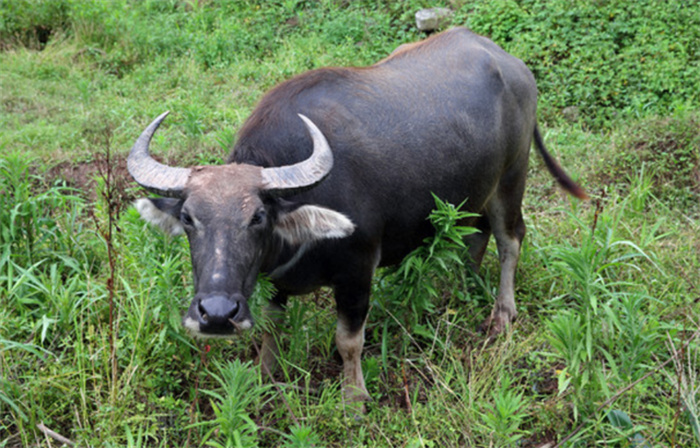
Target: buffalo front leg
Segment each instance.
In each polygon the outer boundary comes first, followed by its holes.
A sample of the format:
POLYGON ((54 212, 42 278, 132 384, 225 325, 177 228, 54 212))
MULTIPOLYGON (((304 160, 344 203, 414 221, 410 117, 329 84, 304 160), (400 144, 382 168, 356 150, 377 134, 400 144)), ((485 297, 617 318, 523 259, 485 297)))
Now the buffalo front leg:
POLYGON ((363 402, 371 399, 365 385, 361 363, 361 357, 364 344, 364 330, 369 307, 369 288, 371 278, 367 282, 366 288, 358 291, 357 287, 344 288, 336 285, 335 293, 338 310, 338 319, 336 331, 336 345, 343 362, 343 396, 346 402, 363 402))
POLYGON ((279 349, 279 343, 280 325, 284 319, 284 306, 287 300, 287 296, 278 296, 271 301, 263 311, 263 328, 262 344, 257 362, 261 365, 264 374, 270 374, 274 373, 278 365, 279 349))
POLYGON ((361 363, 361 358, 364 342, 364 331, 365 325, 363 321, 360 327, 355 329, 339 316, 336 332, 336 344, 343 361, 343 389, 342 391, 344 399, 349 402, 362 402, 370 400, 370 396, 365 386, 361 363))

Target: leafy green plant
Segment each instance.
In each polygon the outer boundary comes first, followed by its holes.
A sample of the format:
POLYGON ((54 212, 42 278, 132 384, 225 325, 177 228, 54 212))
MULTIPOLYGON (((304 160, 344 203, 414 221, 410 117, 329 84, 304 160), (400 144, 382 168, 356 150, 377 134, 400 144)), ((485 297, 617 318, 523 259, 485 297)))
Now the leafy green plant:
POLYGON ((477 217, 477 214, 461 211, 462 204, 456 206, 445 202, 433 195, 437 207, 428 218, 435 229, 435 235, 425 240, 425 244, 410 253, 390 276, 383 278, 382 283, 389 285, 387 304, 412 310, 411 315, 415 316, 436 311, 435 305, 443 285, 452 284, 452 290, 460 290, 459 285, 467 285, 467 269, 464 258, 467 247, 463 239, 479 230, 472 227, 460 225, 460 221, 477 217))
POLYGON ((320 437, 310 426, 303 424, 300 424, 290 427, 290 434, 285 434, 285 441, 281 446, 284 448, 320 448, 325 446, 320 437))
POLYGON ((258 427, 251 417, 250 410, 251 406, 261 407, 263 403, 263 397, 269 386, 262 385, 260 381, 259 369, 253 369, 250 362, 242 363, 238 359, 228 363, 216 365, 218 373, 209 373, 217 382, 222 391, 205 390, 201 391, 213 399, 211 403, 215 416, 213 427, 207 434, 207 444, 216 447, 238 447, 243 448, 257 445, 257 433, 258 427))
MULTIPOLYGON (((373 292, 374 303, 383 316, 384 323, 374 329, 373 339, 379 343, 381 364, 384 378, 388 377, 394 357, 403 358, 408 350, 408 346, 419 341, 436 344, 435 329, 426 317, 437 313, 438 308, 463 307, 470 297, 467 289, 470 278, 465 260, 468 256, 464 238, 478 231, 472 227, 461 225, 464 220, 472 219, 479 215, 459 210, 464 205, 455 206, 445 202, 434 195, 436 206, 429 219, 435 230, 435 234, 425 240, 425 244, 409 254, 398 267, 389 269, 380 275, 373 292)), ((376 373, 371 360, 368 364, 371 381, 376 373)))
POLYGON ((63 249, 60 245, 64 242, 60 233, 59 221, 51 215, 52 211, 64 209, 70 203, 76 204, 81 200, 76 196, 71 196, 72 190, 65 188, 56 188, 43 191, 38 187, 41 183, 40 177, 30 174, 31 158, 27 158, 18 152, 13 152, 0 159, 0 191, 4 191, 0 198, 0 243, 6 256, 23 263, 31 264, 42 259, 53 251, 63 249))
POLYGON ((0 298, 12 304, 12 314, 22 321, 22 330, 33 335, 43 344, 56 329, 68 330, 77 314, 83 311, 90 305, 82 291, 86 275, 90 273, 97 256, 95 246, 84 232, 83 213, 84 202, 74 191, 60 185, 45 190, 39 175, 30 174, 30 161, 16 153, 11 153, 0 160, 0 220, 0 298))
POLYGON ((492 435, 497 446, 516 446, 517 442, 522 436, 520 427, 526 416, 523 410, 527 403, 522 392, 517 392, 513 386, 512 379, 507 375, 502 375, 496 390, 492 392, 492 396, 493 404, 481 414, 481 421, 492 435))
MULTIPOLYGON (((20 385, 5 378, 0 378, 0 413, 4 413, 6 408, 18 421, 27 421, 28 417, 22 409, 24 406, 21 399, 16 398, 22 395, 19 393, 20 385)), ((6 352, 12 351, 20 351, 40 358, 46 356, 51 356, 51 353, 39 347, 32 344, 20 343, 10 340, 0 338, 0 370, 8 370, 6 352)))
POLYGON ((652 448, 648 443, 647 445, 645 438, 640 433, 635 430, 635 427, 627 413, 619 410, 612 410, 607 413, 607 418, 610 424, 621 432, 623 437, 629 440, 630 446, 637 448, 652 448))
MULTIPOLYGON (((565 366, 558 374, 558 387, 560 395, 572 385, 574 389, 574 415, 576 419, 582 408, 587 413, 593 410, 591 404, 597 399, 610 396, 610 386, 635 380, 647 371, 649 362, 659 343, 658 322, 643 312, 644 307, 655 300, 643 292, 623 291, 627 286, 622 273, 626 270, 641 270, 634 260, 651 261, 651 257, 633 242, 616 237, 617 221, 605 213, 599 213, 597 217, 597 225, 583 238, 579 247, 559 247, 550 253, 557 271, 571 280, 569 299, 567 306, 574 309, 564 309, 546 323, 549 332, 547 338, 555 356, 564 362, 565 366)), ((657 269, 652 261, 649 268, 657 269)))

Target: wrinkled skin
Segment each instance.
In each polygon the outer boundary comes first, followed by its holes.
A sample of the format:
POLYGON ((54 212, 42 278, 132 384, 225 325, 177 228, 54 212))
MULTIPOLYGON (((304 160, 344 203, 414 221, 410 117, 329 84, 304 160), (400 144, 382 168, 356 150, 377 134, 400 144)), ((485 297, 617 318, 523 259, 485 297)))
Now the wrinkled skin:
MULTIPOLYGON (((583 198, 586 194, 566 175, 546 151, 536 126, 537 89, 532 75, 525 65, 488 40, 459 27, 416 44, 402 46, 386 59, 368 68, 329 68, 312 71, 285 82, 266 94, 243 126, 227 166, 195 168, 186 173, 150 164, 146 151, 131 157, 130 171, 142 186, 173 198, 137 201, 141 216, 173 233, 184 231, 190 241, 196 293, 183 322, 196 335, 226 335, 253 325, 247 305, 258 272, 268 273, 278 290, 267 312, 277 322, 289 296, 307 293, 321 286, 333 286, 338 316, 336 342, 344 363, 344 395, 354 402, 368 399, 360 364, 372 277, 377 266, 396 264, 433 232, 427 218, 434 205, 431 192, 450 203, 466 202, 467 209, 482 216, 464 224, 477 226, 482 232, 467 238, 475 270, 479 267, 491 234, 496 238, 501 268, 499 291, 492 313, 483 326, 492 334, 500 333, 516 316, 514 296, 516 266, 525 230, 521 209, 532 137, 549 170, 570 193, 583 198), (287 171, 279 175, 275 167, 299 166, 302 161, 314 159, 319 152, 309 124, 304 125, 297 114, 307 115, 325 137, 332 152, 332 162, 301 170, 306 177, 297 183, 277 180, 289 177, 287 171)), ((273 334, 264 334, 261 361, 271 368, 279 351, 273 334)))

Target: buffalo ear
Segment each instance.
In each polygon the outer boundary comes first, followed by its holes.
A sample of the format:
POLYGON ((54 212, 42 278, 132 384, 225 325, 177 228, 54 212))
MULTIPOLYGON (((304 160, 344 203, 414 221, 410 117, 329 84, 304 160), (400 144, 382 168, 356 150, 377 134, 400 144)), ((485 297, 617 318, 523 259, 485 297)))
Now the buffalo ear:
POLYGON ((274 230, 278 235, 291 244, 296 245, 329 238, 345 238, 353 233, 355 226, 349 218, 342 213, 323 207, 312 205, 303 205, 293 210, 280 213, 274 230))
POLYGON ((135 201, 134 206, 140 214, 142 219, 151 224, 158 226, 166 233, 173 236, 179 235, 183 233, 184 229, 180 221, 180 214, 183 202, 181 199, 169 198, 143 198, 135 201))

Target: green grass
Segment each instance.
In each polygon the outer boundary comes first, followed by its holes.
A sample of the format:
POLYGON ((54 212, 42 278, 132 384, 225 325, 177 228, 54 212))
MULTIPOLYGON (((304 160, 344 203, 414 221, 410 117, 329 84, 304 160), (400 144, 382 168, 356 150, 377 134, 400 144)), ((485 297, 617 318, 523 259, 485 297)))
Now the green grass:
MULTIPOLYGON (((600 2, 541 0, 449 3, 455 10, 454 23, 487 34, 533 69, 540 89, 540 119, 547 146, 593 196, 585 204, 565 198, 536 155, 532 157, 524 209, 528 230, 518 271, 518 318, 511 330, 490 344, 475 329, 490 311, 497 285, 497 255, 492 243, 478 279, 463 270, 456 208, 441 205, 435 219, 443 237, 412 254, 402 266, 381 272, 375 281, 363 362, 366 384, 374 400, 361 420, 345 408, 340 391, 340 363, 334 344, 335 315, 331 293, 325 290, 290 302, 282 335, 283 359, 274 383, 251 364, 260 336, 258 330, 231 340, 192 340, 179 324, 192 288, 187 242, 163 236, 141 222, 128 201, 145 193, 125 178, 124 157, 145 124, 166 109, 173 112, 152 144, 158 157, 182 164, 221 163, 236 138, 235 132, 267 89, 297 73, 327 65, 369 65, 401 45, 424 37, 413 28, 413 11, 432 2, 246 1, 0 1, 0 446, 58 446, 39 428, 46 427, 83 446, 420 446, 535 447, 571 436, 564 446, 695 446, 700 444, 698 393, 700 343, 694 337, 700 323, 700 97, 700 7, 692 2, 600 2), (568 106, 578 107, 578 119, 563 116, 568 106)), ((263 278, 253 303, 258 309, 271 291, 263 278)))

